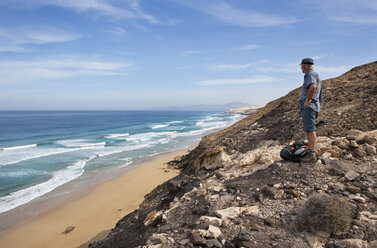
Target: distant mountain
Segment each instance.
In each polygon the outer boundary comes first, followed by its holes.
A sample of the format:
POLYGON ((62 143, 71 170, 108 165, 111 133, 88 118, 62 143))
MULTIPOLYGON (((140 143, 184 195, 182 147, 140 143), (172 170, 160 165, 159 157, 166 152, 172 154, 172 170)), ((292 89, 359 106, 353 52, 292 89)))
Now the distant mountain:
POLYGON ((226 111, 230 109, 234 109, 243 107, 247 106, 251 106, 247 103, 237 102, 230 102, 232 103, 227 103, 222 105, 218 104, 219 105, 208 105, 202 104, 198 105, 180 106, 156 106, 151 109, 153 110, 186 110, 197 111, 201 110, 210 111, 226 111))

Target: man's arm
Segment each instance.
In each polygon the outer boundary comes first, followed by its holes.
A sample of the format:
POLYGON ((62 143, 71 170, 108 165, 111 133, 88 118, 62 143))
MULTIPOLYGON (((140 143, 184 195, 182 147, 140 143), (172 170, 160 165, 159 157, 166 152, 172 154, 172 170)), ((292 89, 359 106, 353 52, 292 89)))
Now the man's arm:
POLYGON ((317 85, 313 83, 311 84, 310 84, 306 99, 304 105, 305 108, 307 108, 312 100, 313 97, 315 93, 317 85))

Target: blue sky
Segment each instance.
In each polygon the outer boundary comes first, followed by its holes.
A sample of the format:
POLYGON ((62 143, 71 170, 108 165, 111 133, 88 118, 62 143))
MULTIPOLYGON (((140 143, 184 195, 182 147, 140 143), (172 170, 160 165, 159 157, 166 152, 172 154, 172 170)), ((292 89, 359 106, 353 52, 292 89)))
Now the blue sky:
POLYGON ((13 110, 146 109, 158 105, 222 104, 235 101, 246 102, 252 105, 261 105, 286 94, 291 90, 301 85, 303 76, 298 65, 303 57, 314 57, 317 70, 322 79, 335 77, 355 66, 375 61, 377 56, 377 0, 294 0, 290 1, 270 0, 115 0, 0 0, 0 110, 13 110))

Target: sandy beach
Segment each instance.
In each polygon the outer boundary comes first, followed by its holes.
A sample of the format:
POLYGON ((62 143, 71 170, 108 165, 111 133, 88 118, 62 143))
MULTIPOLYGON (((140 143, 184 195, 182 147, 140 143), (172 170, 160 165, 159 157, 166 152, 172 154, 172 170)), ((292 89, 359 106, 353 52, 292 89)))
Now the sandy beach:
POLYGON ((135 210, 143 200, 145 195, 152 191, 157 186, 171 178, 177 175, 180 171, 167 169, 167 162, 171 161, 175 157, 187 153, 187 150, 183 150, 157 157, 149 161, 144 162, 115 179, 104 183, 97 187, 89 194, 78 200, 66 203, 54 209, 40 215, 33 219, 13 228, 7 230, 0 233, 0 247, 15 247, 19 248, 26 247, 86 247, 92 241, 104 238, 108 233, 122 217, 135 210), (61 234, 71 225, 75 229, 67 234, 61 234))

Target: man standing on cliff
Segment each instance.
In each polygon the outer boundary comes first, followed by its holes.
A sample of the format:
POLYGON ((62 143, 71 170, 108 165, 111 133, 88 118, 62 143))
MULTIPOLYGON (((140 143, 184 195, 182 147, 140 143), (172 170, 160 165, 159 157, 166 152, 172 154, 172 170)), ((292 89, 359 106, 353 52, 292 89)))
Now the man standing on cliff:
POLYGON ((317 140, 316 133, 316 120, 321 107, 322 101, 322 82, 317 73, 313 70, 314 64, 313 59, 309 58, 304 58, 301 63, 301 70, 305 75, 301 93, 299 101, 299 107, 302 119, 303 129, 307 136, 309 148, 309 153, 300 161, 307 162, 316 162, 315 150, 316 140, 317 140))

